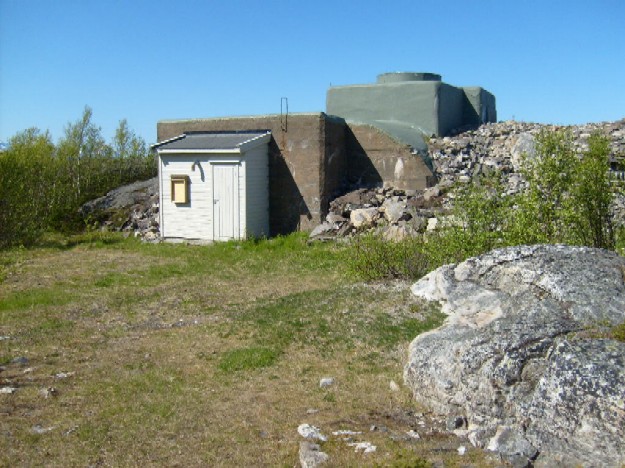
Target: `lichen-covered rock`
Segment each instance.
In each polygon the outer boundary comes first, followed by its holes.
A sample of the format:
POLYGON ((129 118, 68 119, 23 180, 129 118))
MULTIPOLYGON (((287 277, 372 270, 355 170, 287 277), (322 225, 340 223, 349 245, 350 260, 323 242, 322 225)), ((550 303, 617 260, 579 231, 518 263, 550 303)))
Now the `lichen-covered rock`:
POLYGON ((404 376, 416 399, 442 413, 465 416, 468 422, 467 435, 475 445, 496 450, 515 465, 522 465, 538 455, 535 465, 552 466, 618 466, 625 462, 625 364, 625 343, 606 338, 605 328, 625 322, 625 259, 612 252, 588 248, 550 245, 513 247, 494 251, 459 264, 440 267, 412 286, 413 293, 427 300, 440 301, 448 318, 441 328, 417 337, 411 345, 404 376))
POLYGON ((159 239, 159 189, 157 177, 148 180, 136 182, 112 190, 103 196, 84 204, 79 211, 87 224, 96 224, 104 230, 132 232, 147 241, 153 242, 159 239))

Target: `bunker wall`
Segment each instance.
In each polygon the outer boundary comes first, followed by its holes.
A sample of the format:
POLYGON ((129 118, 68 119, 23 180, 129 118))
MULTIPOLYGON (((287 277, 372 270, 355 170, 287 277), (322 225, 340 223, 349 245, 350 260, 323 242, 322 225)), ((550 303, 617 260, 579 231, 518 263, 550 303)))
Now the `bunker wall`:
POLYGON ((436 103, 440 82, 434 81, 417 82, 409 81, 395 83, 334 87, 329 89, 327 95, 326 109, 328 114, 339 116, 351 122, 375 125, 380 122, 384 123, 387 127, 394 122, 404 127, 407 125, 426 134, 438 134, 438 116, 436 103))
POLYGON ((347 168, 346 179, 349 185, 356 187, 390 186, 401 189, 423 189, 436 184, 436 178, 421 156, 413 153, 410 146, 396 140, 386 133, 371 125, 349 123, 346 129, 347 168))
POLYGON ((461 127, 463 123, 464 92, 460 89, 440 82, 438 84, 437 107, 438 125, 433 135, 448 135, 451 130, 461 127))

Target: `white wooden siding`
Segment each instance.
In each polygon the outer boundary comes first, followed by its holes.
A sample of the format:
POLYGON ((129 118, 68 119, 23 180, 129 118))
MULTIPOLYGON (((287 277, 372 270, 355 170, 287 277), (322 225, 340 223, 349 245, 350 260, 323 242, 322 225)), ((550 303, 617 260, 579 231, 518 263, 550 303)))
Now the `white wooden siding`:
POLYGON ((161 201, 161 235, 166 238, 207 239, 212 239, 212 192, 209 159, 206 155, 161 155, 160 161, 161 177, 160 181, 161 201), (171 199, 171 175, 189 175, 189 201, 185 204, 176 204, 171 199), (195 161, 199 162, 192 172, 191 167, 195 161))
POLYGON ((252 236, 260 237, 269 235, 268 147, 265 143, 240 155, 226 154, 161 154, 159 160, 160 204, 160 218, 161 234, 162 238, 179 239, 218 240, 213 220, 215 206, 213 198, 214 190, 213 183, 214 167, 237 164, 238 198, 233 205, 235 220, 232 238, 241 239, 252 236), (185 204, 176 204, 171 199, 171 175, 189 175, 189 201, 185 204), (195 170, 190 170, 196 161, 195 170))

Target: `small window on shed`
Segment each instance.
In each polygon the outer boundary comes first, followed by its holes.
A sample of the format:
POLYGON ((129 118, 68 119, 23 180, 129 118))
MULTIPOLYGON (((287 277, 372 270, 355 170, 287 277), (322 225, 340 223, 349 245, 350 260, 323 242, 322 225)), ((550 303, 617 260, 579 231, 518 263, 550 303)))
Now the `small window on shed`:
POLYGON ((182 204, 188 203, 189 199, 189 177, 185 175, 171 175, 171 199, 173 203, 182 204))

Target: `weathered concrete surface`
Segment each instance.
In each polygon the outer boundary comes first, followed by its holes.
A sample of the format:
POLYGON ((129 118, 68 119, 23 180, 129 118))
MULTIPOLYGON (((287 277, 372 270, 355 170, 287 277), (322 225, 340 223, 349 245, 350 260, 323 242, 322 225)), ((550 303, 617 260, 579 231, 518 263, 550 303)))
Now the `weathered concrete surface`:
POLYGON ((441 328, 417 337, 411 344, 404 377, 416 400, 440 412, 464 418, 468 421, 467 437, 475 445, 496 450, 514 464, 523 466, 538 455, 536 466, 621 466, 625 460, 625 343, 609 338, 609 327, 625 322, 625 259, 612 252, 589 248, 562 246, 523 246, 498 250, 458 264, 441 267, 413 285, 412 293, 427 300, 440 302, 448 318, 441 328))
POLYGON ((428 73, 397 73, 380 74, 376 83, 330 87, 327 93, 326 110, 328 114, 340 116, 349 122, 372 125, 382 129, 414 148, 421 149, 423 135, 445 136, 453 130, 464 126, 496 121, 495 96, 478 87, 458 88, 442 82, 440 75, 428 73))
POLYGON ((436 179, 423 157, 413 153, 411 147, 394 139, 386 133, 370 125, 347 124, 347 176, 351 186, 358 187, 386 186, 406 190, 420 190, 436 184, 436 179))

